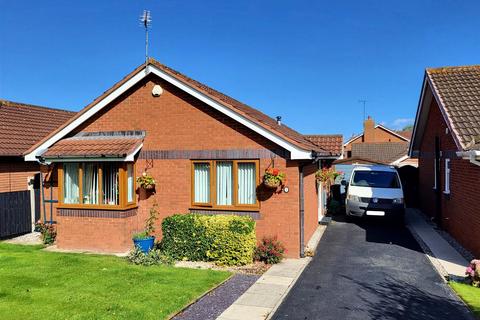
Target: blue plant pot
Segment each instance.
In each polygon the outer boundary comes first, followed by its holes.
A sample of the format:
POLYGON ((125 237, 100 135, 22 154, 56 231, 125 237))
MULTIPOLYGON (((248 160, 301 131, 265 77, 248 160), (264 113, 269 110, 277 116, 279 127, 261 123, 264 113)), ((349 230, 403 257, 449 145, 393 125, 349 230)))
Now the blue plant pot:
POLYGON ((135 239, 134 237, 133 241, 136 248, 137 246, 142 252, 147 253, 154 247, 155 236, 152 236, 144 239, 135 239))

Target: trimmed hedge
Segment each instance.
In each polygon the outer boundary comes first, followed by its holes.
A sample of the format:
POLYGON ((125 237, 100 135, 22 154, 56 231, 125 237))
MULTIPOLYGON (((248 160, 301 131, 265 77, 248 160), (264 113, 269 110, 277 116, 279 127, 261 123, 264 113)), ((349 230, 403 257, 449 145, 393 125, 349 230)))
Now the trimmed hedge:
POLYGON ((163 236, 160 246, 163 252, 176 260, 207 261, 213 261, 221 265, 244 265, 252 262, 256 244, 255 227, 255 222, 249 217, 229 215, 178 214, 165 218, 162 223, 162 230, 163 236))

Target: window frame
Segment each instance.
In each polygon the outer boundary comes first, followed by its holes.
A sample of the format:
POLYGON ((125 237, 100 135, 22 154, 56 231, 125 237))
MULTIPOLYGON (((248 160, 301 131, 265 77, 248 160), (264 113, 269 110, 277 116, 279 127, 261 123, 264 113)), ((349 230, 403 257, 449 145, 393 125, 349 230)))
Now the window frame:
POLYGON ((260 165, 258 159, 240 159, 242 160, 234 159, 217 159, 215 160, 191 160, 191 207, 194 209, 203 209, 241 211, 255 211, 260 209, 260 203, 257 196, 255 196, 255 204, 238 204, 238 163, 255 163, 255 189, 260 185, 260 178, 259 169, 260 165), (216 182, 216 175, 217 177, 216 166, 216 162, 232 162, 233 180, 233 194, 232 205, 217 205, 216 202, 217 198, 216 189, 217 189, 216 182), (195 192, 194 167, 196 163, 208 163, 210 166, 210 198, 208 203, 195 203, 195 192))
POLYGON ((129 209, 137 206, 137 200, 135 195, 136 183, 136 163, 128 162, 129 163, 133 164, 133 178, 134 182, 133 185, 134 191, 133 202, 127 202, 127 190, 128 186, 127 175, 127 162, 115 162, 113 163, 118 163, 119 177, 119 205, 109 205, 103 203, 103 166, 104 162, 93 162, 83 161, 85 162, 78 161, 79 173, 78 179, 79 189, 79 204, 72 204, 64 203, 64 178, 63 163, 58 163, 58 208, 83 209, 93 209, 110 210, 129 209), (98 190, 99 204, 83 204, 83 172, 85 163, 94 163, 98 164, 98 190))
POLYGON ((444 163, 445 165, 444 172, 445 170, 445 174, 444 191, 442 191, 446 194, 450 194, 450 178, 451 174, 450 163, 450 159, 448 158, 446 158, 444 163))
POLYGON ((433 189, 436 190, 437 190, 437 162, 438 162, 436 158, 432 159, 434 160, 433 171, 434 178, 434 182, 433 189))

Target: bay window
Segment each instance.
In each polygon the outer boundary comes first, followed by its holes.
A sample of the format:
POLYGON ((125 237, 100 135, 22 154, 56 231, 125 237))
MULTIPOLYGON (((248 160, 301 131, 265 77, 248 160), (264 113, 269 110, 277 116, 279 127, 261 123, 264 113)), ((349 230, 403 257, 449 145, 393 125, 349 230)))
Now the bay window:
POLYGON ((84 163, 64 163, 59 165, 59 198, 60 206, 69 207, 81 207, 94 208, 96 207, 105 209, 114 208, 120 208, 135 205, 135 187, 134 164, 130 163, 105 162, 101 163, 93 162, 86 162, 84 163))
POLYGON ((256 160, 220 160, 216 161, 192 161, 192 206, 208 207, 216 209, 258 209, 259 206, 256 195, 256 188, 259 182, 259 162, 256 160))

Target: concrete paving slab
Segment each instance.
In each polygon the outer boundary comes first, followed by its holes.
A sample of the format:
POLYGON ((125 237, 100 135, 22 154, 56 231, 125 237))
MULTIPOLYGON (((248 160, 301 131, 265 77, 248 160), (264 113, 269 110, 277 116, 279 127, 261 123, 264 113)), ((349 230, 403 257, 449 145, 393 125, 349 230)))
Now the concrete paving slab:
POLYGON ((262 320, 266 318, 271 311, 271 308, 234 304, 229 308, 217 319, 230 320, 262 320))
POLYGON ((430 250, 434 257, 451 278, 464 278, 466 266, 468 265, 468 261, 443 238, 438 232, 434 230, 433 226, 426 222, 425 220, 417 210, 413 209, 407 209, 406 218, 407 226, 415 233, 416 233, 430 250))
POLYGON ((235 303, 240 305, 255 306, 269 308, 273 308, 276 304, 281 294, 265 294, 248 292, 248 291, 242 295, 235 303))
POLYGON ((264 293, 269 292, 271 294, 275 294, 280 295, 284 293, 288 288, 288 285, 282 285, 266 283, 262 283, 257 281, 257 282, 248 289, 247 288, 247 292, 256 293, 261 293, 266 294, 264 293))
POLYGON ((6 240, 2 241, 10 244, 31 245, 39 245, 43 244, 43 241, 42 241, 40 232, 32 232, 6 240))
POLYGON ((283 286, 288 287, 291 283, 291 277, 285 277, 270 275, 265 275, 263 276, 262 276, 258 279, 257 284, 267 284, 283 286))

